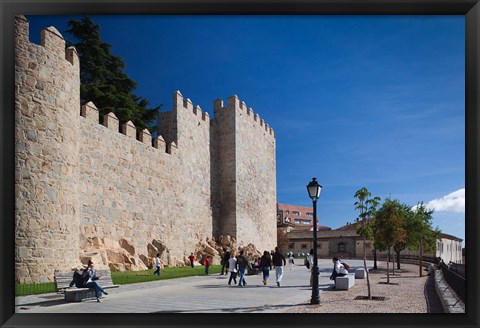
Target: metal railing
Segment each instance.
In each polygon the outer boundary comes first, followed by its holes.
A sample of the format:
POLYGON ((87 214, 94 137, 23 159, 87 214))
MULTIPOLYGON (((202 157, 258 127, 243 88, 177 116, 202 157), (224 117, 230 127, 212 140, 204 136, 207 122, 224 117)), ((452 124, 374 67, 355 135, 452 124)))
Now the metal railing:
POLYGON ((443 277, 445 281, 448 285, 457 295, 465 304, 465 278, 450 269, 448 265, 442 262, 441 261, 440 268, 442 271, 443 277))
POLYGON ((451 262, 448 265, 449 270, 454 272, 464 278, 465 278, 465 265, 463 264, 459 264, 451 262))

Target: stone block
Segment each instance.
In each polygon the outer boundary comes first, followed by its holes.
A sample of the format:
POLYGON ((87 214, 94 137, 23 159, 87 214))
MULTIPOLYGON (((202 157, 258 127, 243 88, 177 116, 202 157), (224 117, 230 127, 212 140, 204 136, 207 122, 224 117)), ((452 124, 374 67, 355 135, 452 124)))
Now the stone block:
MULTIPOLYGON (((366 276, 366 272, 364 268, 357 268, 355 271, 355 278, 358 279, 364 279, 366 276)), ((368 268, 367 269, 368 271, 368 268)))
POLYGON ((107 113, 109 114, 104 115, 103 121, 103 125, 113 131, 118 132, 119 130, 119 123, 118 119, 114 113, 113 112, 107 113))
POLYGON ((339 290, 347 290, 354 286, 355 282, 355 275, 353 274, 347 274, 347 275, 340 277, 336 277, 335 281, 336 289, 339 290))
POLYGON ((120 239, 119 242, 120 247, 127 251, 130 255, 135 255, 135 249, 131 242, 130 242, 125 239, 120 239))

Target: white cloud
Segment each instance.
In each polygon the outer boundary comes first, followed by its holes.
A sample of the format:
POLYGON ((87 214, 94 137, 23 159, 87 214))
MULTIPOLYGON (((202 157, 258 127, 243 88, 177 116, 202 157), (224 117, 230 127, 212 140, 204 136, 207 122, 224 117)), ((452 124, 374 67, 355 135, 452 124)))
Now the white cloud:
MULTIPOLYGON (((465 188, 463 188, 458 190, 439 198, 431 200, 425 204, 428 209, 432 209, 436 212, 450 212, 465 213, 465 188)), ((413 207, 416 208, 416 206, 413 207)))

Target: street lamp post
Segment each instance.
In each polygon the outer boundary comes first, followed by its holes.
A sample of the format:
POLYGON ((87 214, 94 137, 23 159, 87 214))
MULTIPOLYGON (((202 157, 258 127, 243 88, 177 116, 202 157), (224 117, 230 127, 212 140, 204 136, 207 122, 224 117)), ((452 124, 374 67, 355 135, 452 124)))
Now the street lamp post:
POLYGON ((311 271, 312 277, 312 291, 311 304, 320 304, 319 285, 319 271, 318 267, 317 244, 317 218, 316 207, 318 198, 319 198, 322 187, 316 180, 314 177, 311 182, 307 186, 309 196, 312 200, 313 204, 313 255, 313 266, 311 271))

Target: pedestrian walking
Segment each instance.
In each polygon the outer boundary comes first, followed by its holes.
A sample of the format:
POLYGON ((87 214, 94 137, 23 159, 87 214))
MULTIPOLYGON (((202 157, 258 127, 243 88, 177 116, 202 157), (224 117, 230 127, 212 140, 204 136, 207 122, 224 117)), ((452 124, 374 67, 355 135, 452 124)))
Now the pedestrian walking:
POLYGON ((156 271, 155 270, 154 275, 156 275, 160 276, 161 261, 159 256, 161 255, 159 254, 157 254, 155 259, 155 263, 156 271))
POLYGON ((294 261, 293 252, 289 252, 288 255, 289 267, 291 271, 294 265, 294 261))
POLYGON ((287 265, 286 264, 286 261, 284 256, 280 253, 278 247, 275 247, 275 252, 273 256, 273 265, 275 266, 277 286, 280 287, 281 281, 283 277, 283 266, 287 265))
POLYGON ((194 268, 194 261, 195 257, 192 252, 191 254, 188 258, 190 262, 192 268, 194 268))
POLYGON ((235 285, 237 284, 236 275, 237 277, 237 260, 234 256, 232 252, 228 261, 228 270, 230 273, 230 277, 228 283, 228 285, 231 285, 231 281, 233 280, 235 285))
POLYGON ((314 261, 313 248, 312 248, 307 256, 307 260, 309 264, 309 268, 311 272, 310 277, 310 286, 313 286, 313 282, 314 268, 314 261))
POLYGON ((209 272, 209 268, 211 264, 211 261, 209 256, 207 256, 204 261, 205 269, 205 275, 208 276, 209 272))
POLYGON ((272 268, 272 260, 269 252, 268 251, 264 251, 263 255, 260 260, 260 267, 262 271, 263 279, 263 284, 266 285, 269 277, 269 273, 272 268))
POLYGON ((246 286, 245 273, 248 263, 248 261, 243 254, 244 254, 244 251, 242 250, 241 249, 240 254, 237 258, 237 267, 239 275, 239 286, 244 287, 246 286))
POLYGON ((230 258, 230 251, 227 249, 223 248, 224 254, 223 253, 222 264, 221 275, 225 274, 224 273, 224 271, 226 275, 228 271, 229 262, 230 258))

